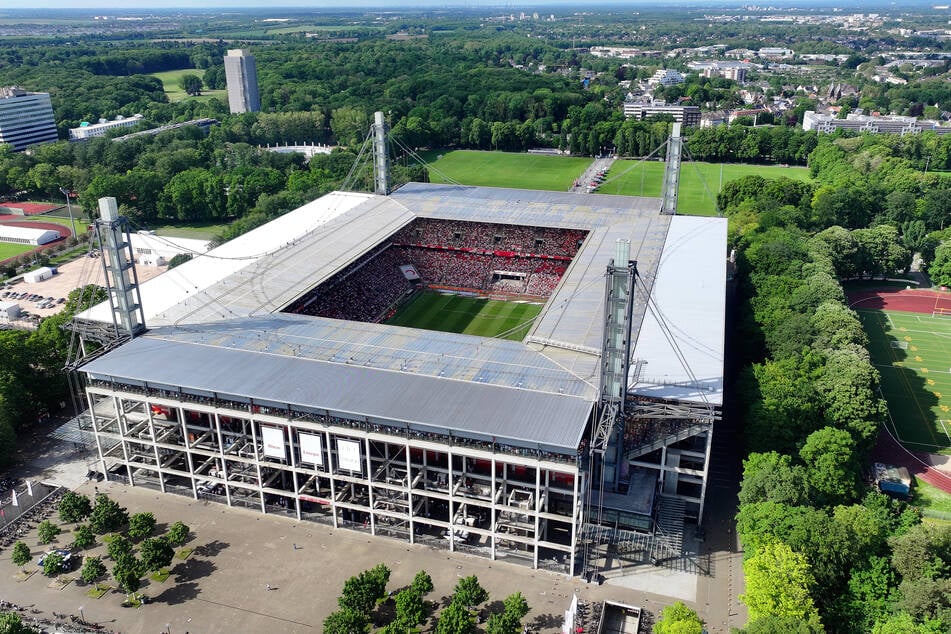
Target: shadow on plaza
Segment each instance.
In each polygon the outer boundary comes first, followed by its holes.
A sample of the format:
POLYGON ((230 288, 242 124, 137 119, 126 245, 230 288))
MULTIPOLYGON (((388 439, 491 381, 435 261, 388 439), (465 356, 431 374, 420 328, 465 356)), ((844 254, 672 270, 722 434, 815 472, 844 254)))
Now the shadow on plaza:
POLYGON ((179 582, 186 582, 196 580, 211 575, 217 568, 213 562, 208 560, 194 559, 190 559, 187 561, 178 565, 171 571, 179 582))
POLYGON ((192 581, 192 582, 179 583, 172 587, 168 588, 158 595, 151 598, 150 600, 155 603, 164 603, 170 605, 175 605, 182 604, 196 598, 201 592, 197 583, 192 581))
POLYGON ((208 557, 212 557, 217 555, 230 546, 230 544, 219 540, 216 540, 194 548, 193 553, 200 556, 208 557))

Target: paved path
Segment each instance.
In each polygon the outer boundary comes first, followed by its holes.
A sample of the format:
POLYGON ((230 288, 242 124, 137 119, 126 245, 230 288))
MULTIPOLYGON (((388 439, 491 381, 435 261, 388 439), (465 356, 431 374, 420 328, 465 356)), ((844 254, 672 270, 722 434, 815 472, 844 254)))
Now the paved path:
POLYGON ((615 160, 612 156, 607 158, 599 158, 594 160, 576 181, 577 185, 572 186, 569 191, 575 193, 588 193, 590 185, 598 172, 602 172, 606 173, 615 160))

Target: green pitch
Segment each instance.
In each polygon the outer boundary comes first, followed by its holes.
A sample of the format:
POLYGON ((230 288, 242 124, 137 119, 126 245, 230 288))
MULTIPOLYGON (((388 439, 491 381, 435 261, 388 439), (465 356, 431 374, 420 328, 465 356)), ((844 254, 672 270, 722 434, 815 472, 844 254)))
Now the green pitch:
POLYGON ((36 248, 34 245, 24 244, 18 243, 0 242, 0 261, 31 251, 36 248))
POLYGON ((425 291, 418 294, 385 323, 428 330, 468 334, 487 337, 496 337, 514 340, 524 339, 543 304, 525 303, 491 300, 425 291))
POLYGON ((439 154, 437 159, 429 164, 429 174, 431 182, 438 183, 454 182, 465 185, 560 191, 567 191, 593 160, 584 158, 515 153, 456 150, 439 154))
POLYGON ((858 313, 870 340, 869 351, 873 362, 881 374, 882 392, 888 404, 893 431, 901 442, 911 449, 951 454, 951 342, 951 316, 936 317, 908 312, 859 310, 858 313))
MULTIPOLYGON (((678 194, 678 213, 685 215, 716 215, 715 197, 725 183, 743 176, 755 174, 768 178, 776 178, 783 176, 796 180, 810 180, 808 169, 803 167, 791 167, 683 161, 681 165, 680 186, 678 194)), ((618 160, 607 173, 606 183, 597 189, 597 193, 657 197, 661 195, 665 163, 657 161, 618 160)))

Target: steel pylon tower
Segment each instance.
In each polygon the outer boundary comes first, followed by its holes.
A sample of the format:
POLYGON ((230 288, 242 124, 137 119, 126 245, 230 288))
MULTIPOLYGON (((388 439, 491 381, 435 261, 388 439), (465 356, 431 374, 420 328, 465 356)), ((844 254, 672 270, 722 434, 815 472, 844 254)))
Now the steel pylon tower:
POLYGON ((374 173, 375 193, 379 195, 387 195, 389 192, 389 159, 386 140, 388 130, 388 126, 385 121, 383 112, 378 111, 374 113, 374 122, 372 126, 373 136, 373 157, 374 173))

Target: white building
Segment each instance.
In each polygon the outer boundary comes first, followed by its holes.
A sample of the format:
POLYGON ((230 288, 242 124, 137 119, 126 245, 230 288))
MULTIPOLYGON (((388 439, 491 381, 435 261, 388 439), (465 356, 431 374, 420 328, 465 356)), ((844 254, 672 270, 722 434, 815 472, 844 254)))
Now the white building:
POLYGON ((838 129, 846 129, 861 132, 891 134, 916 134, 925 131, 932 131, 938 134, 946 134, 951 133, 951 126, 943 126, 938 121, 924 120, 919 120, 914 117, 893 115, 881 116, 873 116, 851 113, 843 120, 830 115, 819 114, 813 111, 804 112, 803 130, 813 130, 824 133, 831 133, 838 129))
POLYGON ((193 239, 159 236, 147 231, 140 231, 130 235, 131 247, 138 263, 151 266, 163 266, 174 256, 182 254, 195 256, 205 253, 209 247, 209 241, 193 239))
POLYGON ((18 303, 6 301, 7 302, 0 302, 0 322, 6 322, 18 320, 20 316, 20 307, 18 303))
POLYGON ((17 152, 34 145, 56 141, 58 137, 49 93, 39 93, 29 92, 17 87, 2 87, 0 91, 0 144, 10 144, 17 152))
POLYGON ((648 84, 653 86, 660 85, 672 85, 684 83, 684 76, 678 71, 671 69, 658 69, 655 73, 648 81, 648 84))
POLYGON ((27 272, 23 274, 23 280, 28 283, 37 283, 53 278, 53 269, 49 267, 40 267, 40 268, 27 272))
POLYGON ((249 51, 242 49, 230 49, 224 59, 230 113, 256 112, 260 110, 260 103, 255 58, 249 51))
POLYGON ((8 242, 21 244, 42 245, 56 240, 60 237, 59 233, 53 230, 42 229, 27 227, 21 227, 14 224, 0 224, 0 242, 8 242))
POLYGON ((70 141, 80 141, 103 136, 111 130, 122 128, 133 127, 142 121, 144 115, 136 114, 131 117, 124 117, 120 115, 113 120, 100 119, 98 123, 91 125, 84 121, 78 128, 69 129, 70 141))
POLYGON ((638 120, 642 120, 661 115, 670 115, 675 122, 679 122, 686 126, 699 126, 701 119, 701 114, 699 106, 678 106, 662 104, 649 104, 627 101, 623 105, 623 111, 625 118, 634 118, 638 120))

